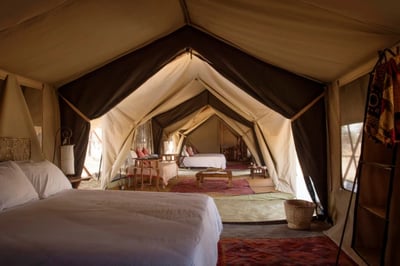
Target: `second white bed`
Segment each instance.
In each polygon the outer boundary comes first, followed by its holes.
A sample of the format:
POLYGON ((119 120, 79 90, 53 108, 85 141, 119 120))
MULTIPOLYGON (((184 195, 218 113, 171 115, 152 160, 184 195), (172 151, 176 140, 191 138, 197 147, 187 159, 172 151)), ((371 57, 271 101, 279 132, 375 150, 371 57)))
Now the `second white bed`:
POLYGON ((226 159, 224 154, 214 153, 196 153, 195 155, 189 156, 184 157, 182 161, 182 166, 185 167, 189 168, 193 167, 202 168, 216 168, 225 169, 226 167, 226 159))

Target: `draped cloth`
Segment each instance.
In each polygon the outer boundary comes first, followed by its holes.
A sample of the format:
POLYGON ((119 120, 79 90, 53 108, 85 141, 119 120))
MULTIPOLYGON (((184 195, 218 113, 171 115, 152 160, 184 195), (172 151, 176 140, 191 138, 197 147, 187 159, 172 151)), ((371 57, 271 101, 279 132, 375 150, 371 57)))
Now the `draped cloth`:
POLYGON ((369 95, 366 110, 366 114, 364 130, 368 135, 378 142, 391 146, 400 139, 400 70, 399 57, 393 57, 393 58, 379 62, 371 76, 369 86, 369 95))

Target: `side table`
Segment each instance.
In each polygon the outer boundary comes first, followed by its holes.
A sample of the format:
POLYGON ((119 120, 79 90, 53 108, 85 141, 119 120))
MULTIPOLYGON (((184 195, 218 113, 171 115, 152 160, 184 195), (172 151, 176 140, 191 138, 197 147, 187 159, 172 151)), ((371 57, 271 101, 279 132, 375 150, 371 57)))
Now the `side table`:
POLYGON ((136 190, 136 187, 138 171, 140 168, 141 188, 142 190, 144 187, 144 170, 147 170, 149 173, 149 181, 151 185, 151 180, 153 176, 153 169, 155 172, 156 184, 156 188, 158 192, 159 190, 159 182, 160 176, 159 163, 160 159, 157 157, 147 157, 145 158, 136 158, 135 160, 135 164, 133 172, 133 175, 128 177, 133 177, 134 181, 134 186, 136 190))
POLYGON ((269 177, 268 171, 266 166, 254 166, 254 165, 249 167, 250 169, 250 175, 253 180, 256 175, 261 176, 265 178, 267 178, 268 175, 269 177))

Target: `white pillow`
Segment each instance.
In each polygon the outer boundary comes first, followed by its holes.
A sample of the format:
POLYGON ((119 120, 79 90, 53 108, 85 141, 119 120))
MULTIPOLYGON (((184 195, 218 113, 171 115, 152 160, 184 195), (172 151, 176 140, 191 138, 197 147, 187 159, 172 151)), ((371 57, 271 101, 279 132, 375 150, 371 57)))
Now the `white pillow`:
POLYGON ((9 208, 26 203, 33 200, 38 200, 39 198, 38 194, 35 190, 32 185, 21 170, 15 163, 10 161, 0 162, 0 211, 4 209, 9 208))
POLYGON ((189 156, 193 156, 194 154, 193 148, 190 146, 187 147, 187 152, 189 156))
POLYGON ((42 161, 29 163, 25 162, 18 162, 18 164, 39 195, 40 198, 46 198, 52 195, 67 189, 72 189, 72 185, 68 179, 64 174, 57 166, 50 162, 46 160, 42 161))
POLYGON ((187 151, 186 145, 184 145, 182 150, 182 154, 180 155, 188 157, 189 155, 189 153, 187 151))
POLYGON ((131 158, 135 159, 139 157, 138 156, 137 153, 133 150, 130 151, 131 157, 131 158))

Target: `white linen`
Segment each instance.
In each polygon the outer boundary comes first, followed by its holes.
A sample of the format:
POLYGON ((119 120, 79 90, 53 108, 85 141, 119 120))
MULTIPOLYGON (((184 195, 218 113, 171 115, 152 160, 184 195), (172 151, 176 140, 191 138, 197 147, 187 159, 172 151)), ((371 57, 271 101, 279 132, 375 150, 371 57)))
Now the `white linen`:
POLYGON ((0 162, 0 211, 4 209, 11 208, 18 205, 24 204, 33 200, 38 200, 39 197, 32 185, 18 166, 14 162, 10 161, 0 162))
POLYGON ((186 193, 168 193, 102 190, 66 190, 51 197, 22 206, 3 211, 0 215, 0 227, 2 231, 0 238, 0 265, 156 265, 216 265, 218 254, 217 246, 222 228, 222 223, 213 199, 207 195, 186 193))
POLYGON ((226 159, 224 155, 225 154, 211 153, 197 153, 192 156, 184 157, 182 161, 184 167, 201 167, 214 168, 218 168, 225 169, 226 167, 226 159))
POLYGON ((173 178, 178 176, 178 167, 175 161, 173 162, 161 162, 159 163, 160 173, 160 177, 162 178, 163 184, 164 186, 168 185, 168 181, 173 178))
POLYGON ((72 189, 71 183, 60 169, 56 165, 46 160, 35 162, 23 161, 25 162, 17 162, 18 165, 32 184, 35 189, 39 195, 40 198, 46 198, 52 195, 67 189, 72 189))

